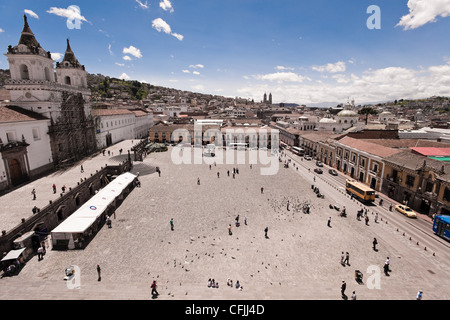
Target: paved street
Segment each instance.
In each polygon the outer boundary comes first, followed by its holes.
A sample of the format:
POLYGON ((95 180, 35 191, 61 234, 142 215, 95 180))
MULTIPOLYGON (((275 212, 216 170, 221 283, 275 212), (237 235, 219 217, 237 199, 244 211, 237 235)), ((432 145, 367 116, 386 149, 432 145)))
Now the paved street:
MULTIPOLYGON (((150 285, 153 280, 158 282, 159 299, 167 300, 204 299, 291 299, 342 300, 340 290, 343 279, 347 284, 346 295, 350 298, 354 290, 359 300, 409 300, 414 299, 419 288, 424 291, 424 300, 450 298, 448 244, 430 240, 433 245, 428 251, 396 230, 403 220, 391 219, 384 211, 378 224, 373 221, 374 209, 369 211, 369 225, 356 219, 356 211, 362 207, 358 202, 351 200, 337 183, 332 183, 323 176, 315 178, 303 162, 285 169, 281 164, 276 175, 260 175, 261 164, 220 164, 219 157, 216 164, 187 164, 175 165, 172 161, 170 147, 169 152, 151 154, 141 163, 136 163, 133 172, 139 172, 142 187, 134 189, 116 212, 111 228, 103 227, 85 250, 64 252, 49 250, 42 261, 32 258, 17 277, 0 279, 0 299, 151 299, 150 285), (69 289, 63 279, 65 267, 77 265, 81 272, 79 289, 69 289), (348 218, 339 217, 336 210, 328 208, 331 203, 346 207, 348 218), (226 285, 228 278, 241 283, 243 290, 237 290, 226 285), (325 199, 318 199, 310 187, 314 184, 325 194, 325 199), (383 265, 388 256, 392 272, 387 276, 383 274, 383 265), (349 252, 349 265, 340 265, 341 252, 349 252), (363 284, 355 282, 355 269, 364 273, 363 284), (219 282, 219 288, 207 288, 209 277, 219 282), (301 209, 305 203, 311 204, 311 214, 304 214, 301 209), (371 249, 374 236, 378 241, 378 252, 371 249), (161 167, 161 177, 147 168, 161 167), (98 281, 96 265, 101 265, 101 281, 98 281), (240 227, 235 227, 235 217, 239 215, 240 227), (239 172, 233 179, 232 168, 238 168, 239 172), (379 280, 371 270, 380 270, 379 280), (170 219, 174 220, 174 231, 170 230, 170 219), (232 235, 227 234, 231 223, 232 235), (268 227, 267 239, 263 232, 268 227), (380 288, 369 288, 378 283, 380 288), (330 228, 326 223, 331 216, 330 228)), ((29 195, 31 185, 0 198, 4 207, 29 195)), ((100 154, 84 163, 85 173, 96 169, 107 158, 100 154)), ((47 185, 51 196, 51 184, 57 175, 52 175, 54 179, 44 178, 42 184, 47 185)), ((65 172, 75 177, 79 174, 79 165, 65 172)), ((61 172, 61 181, 68 181, 65 175, 61 172)), ((117 151, 122 146, 118 145, 112 148, 117 151)))

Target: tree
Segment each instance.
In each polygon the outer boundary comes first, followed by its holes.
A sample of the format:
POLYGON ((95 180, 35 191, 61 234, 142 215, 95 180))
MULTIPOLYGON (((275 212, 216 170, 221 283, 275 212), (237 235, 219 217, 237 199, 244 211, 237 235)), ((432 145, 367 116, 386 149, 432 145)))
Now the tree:
POLYGON ((370 107, 365 107, 358 111, 358 114, 363 115, 365 115, 365 123, 367 126, 368 122, 368 119, 369 115, 376 115, 377 113, 378 112, 374 109, 370 107))

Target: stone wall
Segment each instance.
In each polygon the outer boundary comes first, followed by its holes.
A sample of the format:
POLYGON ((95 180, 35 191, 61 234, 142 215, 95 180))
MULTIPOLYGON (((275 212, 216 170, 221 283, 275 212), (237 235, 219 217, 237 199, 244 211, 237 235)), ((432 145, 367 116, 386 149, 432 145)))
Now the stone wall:
MULTIPOLYGON (((2 230, 0 237, 0 253, 7 252, 14 248, 14 240, 20 237, 30 231, 34 231, 39 236, 41 240, 53 230, 57 226, 86 202, 95 194, 95 191, 105 186, 111 181, 112 177, 130 171, 132 166, 131 162, 126 161, 118 166, 109 166, 102 168, 90 177, 78 182, 77 186, 68 190, 55 201, 49 201, 48 205, 27 219, 21 219, 16 227, 10 230, 2 230)), ((35 247, 40 243, 36 240, 35 247)))

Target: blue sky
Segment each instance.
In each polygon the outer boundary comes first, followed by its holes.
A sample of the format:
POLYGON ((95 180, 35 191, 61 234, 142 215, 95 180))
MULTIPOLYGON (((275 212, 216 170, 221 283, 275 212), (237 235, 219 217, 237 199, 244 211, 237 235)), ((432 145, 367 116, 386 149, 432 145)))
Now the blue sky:
MULTIPOLYGON (((79 61, 86 66, 87 72, 142 81, 157 85, 191 91, 260 100, 265 92, 273 94, 274 102, 291 102, 303 104, 326 102, 346 103, 348 99, 361 103, 407 98, 420 98, 435 95, 450 96, 450 43, 447 38, 450 28, 450 0, 266 0, 97 0, 93 1, 1 0, 0 5, 0 46, 6 54, 8 44, 17 45, 23 25, 23 13, 27 14, 30 27, 43 48, 53 53, 55 59, 64 52, 67 37, 79 61), (377 5, 380 10, 381 29, 369 29, 366 22, 373 14, 366 11, 370 5, 377 5), (70 28, 66 20, 75 12, 67 9, 75 4, 79 9, 80 27, 70 28)), ((8 68, 6 57, 0 56, 0 69, 8 68)))

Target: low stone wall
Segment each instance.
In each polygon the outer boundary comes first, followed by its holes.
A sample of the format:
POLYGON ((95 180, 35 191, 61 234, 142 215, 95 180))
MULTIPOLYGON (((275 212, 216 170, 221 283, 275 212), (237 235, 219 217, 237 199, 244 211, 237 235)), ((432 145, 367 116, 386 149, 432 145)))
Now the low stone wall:
POLYGON ((34 231, 42 238, 48 234, 63 221, 74 212, 94 195, 95 191, 107 185, 111 180, 111 176, 116 176, 131 170, 132 165, 128 160, 118 166, 107 166, 102 168, 90 177, 78 182, 76 187, 70 188, 56 200, 50 201, 48 205, 27 219, 23 218, 16 227, 10 230, 2 230, 0 237, 0 253, 7 252, 14 248, 14 240, 20 237, 24 234, 30 231, 34 231))

